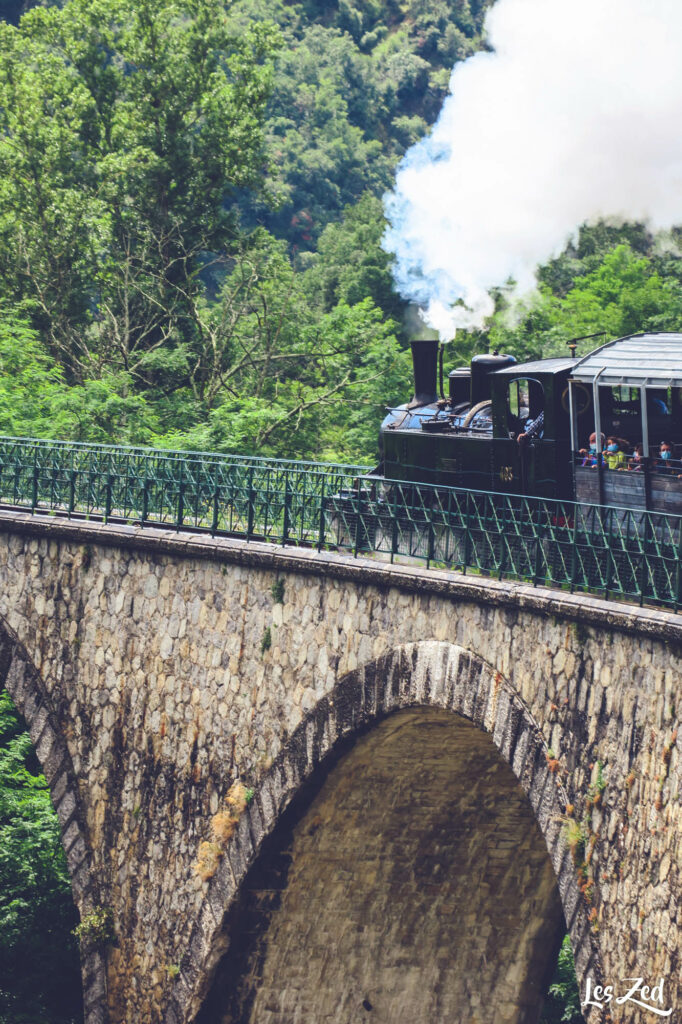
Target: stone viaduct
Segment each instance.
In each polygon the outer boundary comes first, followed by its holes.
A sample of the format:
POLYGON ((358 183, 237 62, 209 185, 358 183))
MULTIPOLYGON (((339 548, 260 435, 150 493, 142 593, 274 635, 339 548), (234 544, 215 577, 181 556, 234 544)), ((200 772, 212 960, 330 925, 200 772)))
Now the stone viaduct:
MULTIPOLYGON (((579 985, 613 984, 615 997, 629 990, 628 977, 665 985, 657 1008, 682 1013, 680 885, 680 686, 682 626, 673 614, 483 578, 168 531, 0 513, 0 676, 25 718, 52 791, 81 918, 109 909, 114 935, 94 933, 82 952, 86 1024, 348 1024, 374 1020, 392 1024, 530 1024, 537 1021, 541 996, 566 927, 571 933, 579 985)), ((657 1020, 651 1011, 614 1000, 609 1006, 584 1010, 588 1023, 657 1020)))

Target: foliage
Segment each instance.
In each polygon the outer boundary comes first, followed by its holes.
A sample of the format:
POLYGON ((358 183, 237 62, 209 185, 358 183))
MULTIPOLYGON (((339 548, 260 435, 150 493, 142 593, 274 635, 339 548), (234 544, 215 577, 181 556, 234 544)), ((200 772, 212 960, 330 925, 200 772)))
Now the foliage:
MULTIPOLYGON (((228 199, 248 188, 253 203, 261 167, 262 127, 274 36, 252 16, 239 26, 237 8, 226 21, 218 0, 160 0, 130 7, 130 0, 72 0, 62 8, 37 8, 22 19, 19 29, 0 25, 2 129, 0 163, 6 173, 0 191, 0 264, 4 272, 4 319, 13 322, 4 347, 16 351, 23 331, 22 378, 6 379, 2 430, 84 440, 141 443, 347 459, 373 459, 384 404, 404 397, 409 373, 391 318, 404 308, 392 291, 387 257, 379 249, 384 220, 378 200, 369 194, 323 237, 320 254, 294 262, 285 244, 261 229, 239 234, 228 199)), ((359 117, 368 97, 357 56, 346 52, 351 39, 337 28, 333 37, 297 26, 311 48, 309 69, 337 68, 322 84, 330 112, 351 99, 359 117)), ((302 100, 297 85, 289 98, 294 105, 302 100)), ((363 151, 356 164, 363 169, 369 155, 363 151)), ((273 10, 287 26, 282 7, 273 10)))
POLYGON ((155 416, 142 395, 133 392, 131 376, 122 371, 116 373, 106 372, 98 379, 84 381, 79 385, 67 387, 63 368, 53 360, 38 334, 18 311, 0 303, 0 433, 9 435, 60 438, 81 441, 109 441, 114 435, 125 441, 135 443, 150 438, 155 416))
POLYGON ((74 930, 74 934, 82 947, 97 948, 103 947, 114 942, 115 936, 113 910, 108 906, 98 906, 84 916, 74 930))
MULTIPOLYGON (((538 291, 528 298, 510 305, 501 294, 498 298, 498 310, 490 324, 488 336, 491 347, 504 348, 522 358, 566 354, 566 342, 572 338, 603 331, 603 340, 645 331, 679 330, 682 323, 682 260, 675 247, 667 248, 668 236, 650 237, 638 225, 629 225, 619 230, 603 225, 582 229, 578 246, 570 245, 562 255, 540 270, 538 291)), ((601 342, 595 338, 593 346, 601 342)), ((588 350, 579 346, 579 352, 588 350)))
POLYGON ((543 1009, 540 1024, 583 1024, 583 1018, 580 1007, 580 997, 576 977, 572 949, 569 936, 567 934, 563 940, 554 974, 543 1009))
POLYGON ((79 955, 71 931, 78 920, 72 901, 66 863, 61 845, 59 824, 51 804, 47 785, 40 771, 29 738, 5 691, 0 691, 0 1023, 5 1024, 63 1024, 82 1019, 79 955))
POLYGON ((227 246, 235 227, 224 198, 238 189, 258 185, 262 162, 262 124, 270 77, 268 62, 276 42, 272 31, 265 23, 251 26, 238 37, 231 35, 221 0, 71 0, 63 8, 39 7, 25 14, 17 28, 0 23, 0 259, 5 297, 29 311, 54 357, 62 364, 70 383, 99 377, 103 370, 124 371, 144 381, 144 357, 163 348, 171 352, 191 340, 192 328, 186 305, 201 289, 198 276, 205 253, 227 246))
POLYGON ((391 257, 381 248, 381 240, 385 230, 385 224, 381 201, 367 191, 356 204, 346 207, 340 220, 327 225, 320 236, 315 253, 302 254, 297 262, 304 270, 304 287, 311 302, 328 313, 339 301, 351 305, 369 298, 390 318, 401 321, 405 312, 405 304, 394 291, 391 267, 391 257))
POLYGON ((293 268, 284 244, 261 230, 249 239, 233 262, 214 301, 197 301, 194 312, 197 336, 187 384, 172 395, 163 396, 150 392, 165 422, 179 425, 189 407, 195 410, 196 422, 180 430, 176 427, 154 438, 161 445, 275 455, 354 458, 375 450, 378 425, 387 395, 404 387, 404 356, 395 338, 394 326, 368 298, 351 306, 342 301, 324 313, 307 298, 303 276, 293 268))
POLYGON ((231 17, 242 26, 264 17, 273 18, 282 30, 285 43, 275 67, 274 86, 268 106, 267 144, 271 162, 270 187, 281 203, 275 213, 248 197, 241 207, 250 224, 258 220, 297 248, 312 249, 325 227, 340 216, 342 209, 357 202, 368 188, 378 198, 391 186, 396 162, 436 118, 446 92, 452 65, 480 49, 483 17, 492 0, 462 0, 452 5, 440 0, 388 0, 341 0, 337 5, 306 0, 300 3, 266 3, 262 0, 239 0, 231 7, 231 17))

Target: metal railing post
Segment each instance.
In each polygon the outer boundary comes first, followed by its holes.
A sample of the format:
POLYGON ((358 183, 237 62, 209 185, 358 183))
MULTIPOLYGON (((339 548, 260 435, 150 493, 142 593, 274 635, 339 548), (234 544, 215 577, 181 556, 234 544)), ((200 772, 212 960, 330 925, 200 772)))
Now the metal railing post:
POLYGON ((361 488, 360 479, 359 476, 356 480, 356 516, 355 527, 354 550, 354 557, 357 557, 360 545, 360 532, 362 527, 361 522, 361 488))
POLYGON ((446 565, 450 566, 453 547, 453 512, 452 508, 453 492, 449 487, 447 494, 447 509, 445 515, 445 545, 446 565))
POLYGON ((31 512, 34 513, 38 503, 38 476, 37 447, 34 446, 33 472, 32 479, 32 489, 31 512))
POLYGON ((146 475, 143 482, 142 497, 141 523, 143 526, 147 522, 149 514, 149 494, 150 482, 146 475))
POLYGON ((184 490, 185 486, 184 473, 184 463, 181 459, 179 465, 180 469, 178 485, 178 501, 177 508, 176 531, 180 530, 183 524, 184 516, 184 490))
POLYGON ((396 555, 398 552, 398 544, 399 530, 397 504, 397 485, 394 485, 393 492, 391 527, 392 532, 391 539, 391 553, 390 558, 392 564, 396 555))
POLYGON ((112 500, 113 476, 111 473, 107 473, 105 488, 105 497, 104 520, 105 525, 109 521, 112 509, 112 500))
POLYGON ((470 517, 471 513, 470 508, 471 496, 471 492, 467 490, 465 513, 465 526, 464 547, 462 569, 463 574, 465 574, 471 557, 471 532, 470 517))
POLYGON ((284 504, 283 515, 282 538, 282 544, 285 546, 289 538, 290 521, 290 515, 291 495, 289 471, 285 469, 284 480, 284 504))
POLYGON ((505 528, 508 524, 508 517, 510 512, 510 508, 507 497, 503 501, 503 506, 501 518, 502 530, 499 529, 499 519, 498 522, 498 535, 500 539, 500 556, 497 568, 497 576, 499 580, 503 580, 506 559, 507 549, 505 541, 505 528))
POLYGON ((573 506, 573 523, 572 538, 571 561, 570 592, 573 593, 575 589, 575 581, 577 570, 577 527, 578 521, 577 510, 577 506, 573 506))
POLYGON ((77 481, 77 470, 72 469, 70 470, 69 491, 68 513, 69 519, 73 514, 75 507, 76 479, 77 481))
POLYGON ((648 576, 648 554, 647 550, 648 542, 648 536, 650 524, 649 519, 649 513, 645 511, 644 516, 644 520, 643 533, 641 543, 639 574, 638 585, 639 583, 639 605, 643 606, 645 595, 645 581, 648 576))
POLYGON ((254 471, 253 466, 250 466, 247 472, 248 487, 247 488, 247 499, 248 503, 247 514, 247 540, 250 540, 253 533, 254 520, 255 516, 255 504, 253 482, 253 475, 254 471))
POLYGON ((540 578, 541 570, 541 537, 536 533, 534 538, 535 544, 534 570, 533 575, 533 586, 537 586, 540 578))
POLYGON ((317 550, 320 551, 325 543, 325 530, 326 526, 325 517, 325 501, 326 479, 323 474, 321 481, 320 503, 319 512, 319 524, 317 550))
POLYGON ((219 518, 219 488, 217 480, 217 471, 216 474, 216 478, 214 482, 214 487, 212 507, 212 513, 211 534, 213 537, 217 533, 219 518))

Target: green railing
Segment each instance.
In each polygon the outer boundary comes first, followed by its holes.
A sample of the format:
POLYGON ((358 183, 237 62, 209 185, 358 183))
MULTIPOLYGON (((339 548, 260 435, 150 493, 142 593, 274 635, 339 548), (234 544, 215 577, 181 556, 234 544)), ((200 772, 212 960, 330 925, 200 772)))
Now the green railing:
POLYGON ((282 544, 296 544, 419 561, 460 571, 519 580, 679 608, 682 603, 682 517, 635 510, 580 505, 573 502, 443 488, 378 479, 365 467, 0 437, 0 505, 28 511, 202 531, 282 544))

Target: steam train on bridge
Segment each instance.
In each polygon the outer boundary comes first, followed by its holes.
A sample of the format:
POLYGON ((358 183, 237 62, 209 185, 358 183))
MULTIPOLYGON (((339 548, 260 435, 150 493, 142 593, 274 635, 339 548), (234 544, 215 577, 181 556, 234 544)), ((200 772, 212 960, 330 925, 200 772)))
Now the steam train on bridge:
POLYGON ((414 396, 410 402, 390 409, 380 428, 381 463, 377 473, 387 480, 430 484, 473 490, 576 500, 582 503, 682 514, 682 333, 653 333, 623 337, 578 358, 573 343, 570 356, 519 363, 511 356, 495 354, 474 356, 469 367, 455 368, 448 373, 448 392, 444 393, 442 346, 435 340, 413 342, 414 396))

